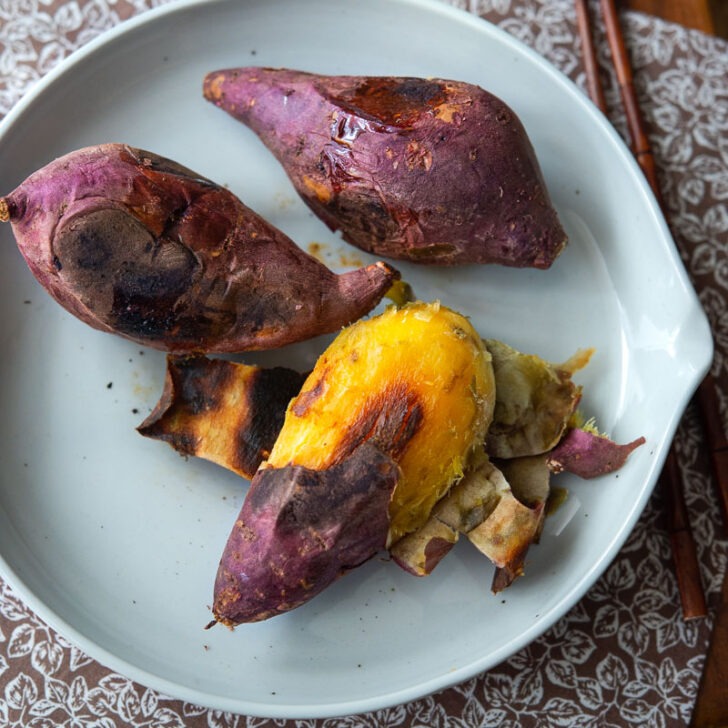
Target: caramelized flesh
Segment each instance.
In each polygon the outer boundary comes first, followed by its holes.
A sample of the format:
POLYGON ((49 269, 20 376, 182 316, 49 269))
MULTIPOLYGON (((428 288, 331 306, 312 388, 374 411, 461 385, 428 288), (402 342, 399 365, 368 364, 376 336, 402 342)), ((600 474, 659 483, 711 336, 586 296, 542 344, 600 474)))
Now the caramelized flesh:
POLYGON ((291 402, 284 425, 266 464, 275 468, 295 464, 318 470, 328 468, 346 458, 361 442, 370 441, 397 461, 401 474, 391 502, 391 542, 425 523, 434 504, 464 472, 475 446, 480 446, 492 416, 494 401, 494 381, 489 355, 467 319, 439 305, 416 303, 398 310, 393 308, 371 320, 361 321, 342 332, 318 361, 298 397, 291 402))

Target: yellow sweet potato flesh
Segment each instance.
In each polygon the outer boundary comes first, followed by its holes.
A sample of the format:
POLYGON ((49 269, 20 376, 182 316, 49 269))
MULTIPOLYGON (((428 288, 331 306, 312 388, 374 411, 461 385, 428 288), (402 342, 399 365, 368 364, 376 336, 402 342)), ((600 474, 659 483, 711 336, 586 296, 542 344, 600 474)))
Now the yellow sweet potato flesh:
POLYGON ((358 322, 342 331, 318 361, 299 394, 288 407, 284 424, 266 465, 278 468, 293 464, 321 471, 341 461, 364 441, 371 441, 398 463, 401 472, 390 505, 390 544, 424 524, 435 504, 464 473, 474 452, 480 449, 493 414, 495 395, 491 358, 482 341, 465 317, 437 303, 415 303, 399 308, 391 307, 379 316, 358 322))

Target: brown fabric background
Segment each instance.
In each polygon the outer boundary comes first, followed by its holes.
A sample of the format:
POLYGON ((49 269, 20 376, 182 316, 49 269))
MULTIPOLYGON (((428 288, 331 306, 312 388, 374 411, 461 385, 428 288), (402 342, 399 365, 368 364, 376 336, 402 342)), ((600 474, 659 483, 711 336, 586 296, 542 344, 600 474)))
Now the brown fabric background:
MULTIPOLYGON (((102 667, 50 629, 21 602, 10 586, 0 580, 0 726, 39 728, 55 726, 245 726, 264 727, 387 726, 393 728, 421 726, 680 726, 689 722, 728 554, 728 540, 722 528, 697 409, 689 406, 677 436, 680 469, 687 484, 686 496, 711 613, 706 620, 682 621, 660 493, 656 492, 619 556, 581 602, 542 637, 495 669, 439 694, 372 714, 317 721, 268 720, 217 712, 169 698, 102 667)), ((713 370, 725 423, 728 406, 728 86, 728 43, 646 16, 629 13, 622 19, 635 70, 635 81, 650 130, 670 220, 683 259, 712 324, 717 347, 713 370)), ((34 82, 74 49, 102 31, 158 3, 147 0, 1 0, 0 5, 0 117, 7 113, 34 82)), ((488 19, 532 46, 584 88, 584 79, 572 0, 457 0, 451 3, 488 19)), ((612 122, 626 134, 615 79, 607 67, 609 52, 602 37, 599 46, 612 122)))

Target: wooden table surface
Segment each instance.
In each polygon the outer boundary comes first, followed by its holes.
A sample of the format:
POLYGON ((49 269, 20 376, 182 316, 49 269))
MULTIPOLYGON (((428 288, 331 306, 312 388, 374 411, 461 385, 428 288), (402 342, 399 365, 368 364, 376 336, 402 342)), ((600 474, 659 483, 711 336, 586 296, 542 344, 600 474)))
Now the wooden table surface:
POLYGON ((646 13, 723 38, 728 38, 728 0, 621 0, 621 6, 646 13))

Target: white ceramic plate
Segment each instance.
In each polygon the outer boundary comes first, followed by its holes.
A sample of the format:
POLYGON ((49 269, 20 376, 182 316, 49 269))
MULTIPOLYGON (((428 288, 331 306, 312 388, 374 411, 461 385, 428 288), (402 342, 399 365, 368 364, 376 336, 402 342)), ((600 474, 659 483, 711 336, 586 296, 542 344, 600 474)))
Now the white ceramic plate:
MULTIPOLYGON (((583 408, 617 439, 648 438, 618 476, 587 483, 562 477, 583 506, 559 537, 547 535, 530 554, 526 576, 497 598, 488 591, 493 568, 463 542, 430 578, 416 580, 384 560, 373 560, 303 608, 262 624, 205 631, 217 562, 245 491, 244 483, 209 463, 183 460, 165 445, 139 437, 135 428, 154 404, 162 386, 164 356, 87 328, 60 309, 27 273, 6 226, 0 232, 0 329, 3 345, 0 373, 3 413, 0 423, 0 553, 5 576, 40 616, 102 663, 164 693, 218 709, 274 717, 307 717, 354 713, 400 703, 456 683, 495 665, 541 634, 572 606, 607 567, 634 525, 652 489, 682 409, 710 361, 711 341, 706 322, 641 174, 609 125, 574 86, 534 53, 474 16, 428 0, 246 0, 214 0, 170 5, 125 24, 73 56, 33 90, 0 126, 1 191, 8 191, 33 170, 74 147, 119 140, 164 154, 229 187, 305 247, 320 242, 331 266, 366 257, 338 242, 299 202, 282 171, 249 131, 200 97, 205 72, 232 65, 285 66, 330 73, 393 74, 450 77, 480 84, 504 98, 520 115, 536 147, 550 191, 571 239, 570 246, 549 272, 486 268, 435 270, 400 266, 421 298, 437 298, 469 315, 482 333, 559 362, 586 344, 597 348, 597 356, 578 380, 586 386, 583 408)), ((322 340, 257 358, 309 366, 323 346, 322 340)))

